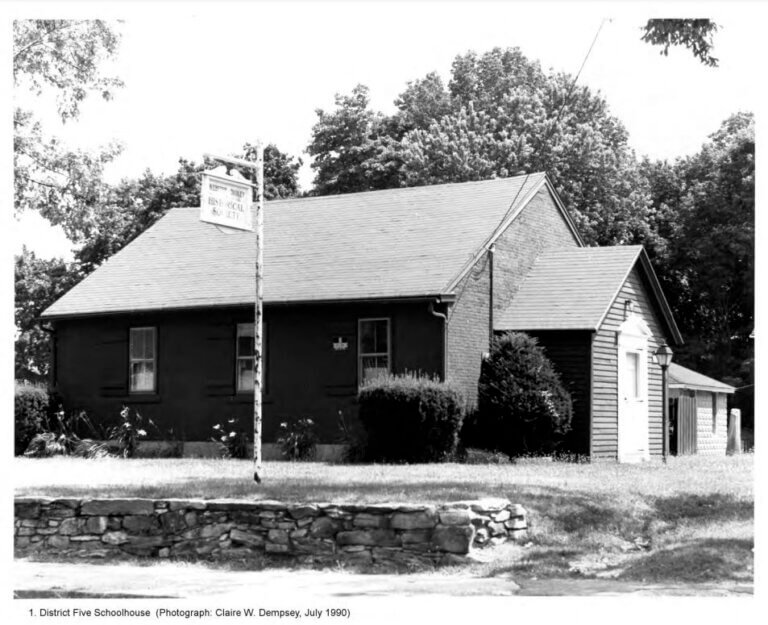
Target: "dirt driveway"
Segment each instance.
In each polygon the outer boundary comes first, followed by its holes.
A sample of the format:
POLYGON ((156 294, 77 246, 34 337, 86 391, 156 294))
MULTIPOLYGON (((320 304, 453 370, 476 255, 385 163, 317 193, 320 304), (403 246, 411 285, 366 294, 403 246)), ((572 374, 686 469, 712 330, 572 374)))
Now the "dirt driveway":
POLYGON ((129 598, 224 599, 248 596, 255 599, 293 595, 303 600, 339 598, 434 596, 455 596, 478 597, 523 595, 534 596, 613 596, 619 595, 662 596, 752 596, 753 584, 731 582, 718 584, 645 584, 612 580, 579 579, 515 580, 507 576, 487 578, 445 573, 395 574, 358 574, 345 571, 320 571, 277 569, 246 571, 207 567, 203 565, 165 562, 147 566, 125 563, 100 565, 41 562, 20 559, 14 561, 11 571, 14 596, 19 599, 42 598, 129 598))

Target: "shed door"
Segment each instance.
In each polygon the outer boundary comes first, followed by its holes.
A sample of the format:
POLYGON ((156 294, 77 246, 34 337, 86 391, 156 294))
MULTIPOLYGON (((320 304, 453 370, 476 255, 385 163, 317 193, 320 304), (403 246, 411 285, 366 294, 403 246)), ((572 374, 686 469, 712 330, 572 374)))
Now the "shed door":
POLYGON ((696 444, 697 432, 696 401, 695 396, 691 396, 681 395, 678 400, 677 413, 677 455, 688 455, 695 454, 697 450, 696 444))
POLYGON ((635 315, 631 315, 619 329, 618 342, 618 458, 619 462, 637 462, 649 459, 648 399, 648 339, 650 332, 644 321, 635 315))

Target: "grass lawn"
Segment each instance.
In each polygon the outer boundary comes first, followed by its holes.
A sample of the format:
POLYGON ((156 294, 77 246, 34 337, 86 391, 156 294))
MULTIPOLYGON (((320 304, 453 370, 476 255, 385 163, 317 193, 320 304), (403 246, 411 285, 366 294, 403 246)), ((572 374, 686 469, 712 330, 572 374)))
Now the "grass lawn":
POLYGON ((753 575, 753 455, 722 458, 694 457, 671 458, 668 466, 655 462, 645 465, 542 463, 533 462, 508 465, 349 465, 277 462, 265 463, 262 485, 253 483, 251 461, 200 459, 97 459, 59 458, 14 460, 14 483, 17 495, 275 499, 283 501, 383 502, 400 501, 437 503, 490 496, 504 497, 524 506, 529 511, 529 540, 523 544, 509 544, 494 549, 487 562, 475 566, 473 573, 490 576, 504 574, 533 577, 599 576, 651 581, 750 581, 753 575))

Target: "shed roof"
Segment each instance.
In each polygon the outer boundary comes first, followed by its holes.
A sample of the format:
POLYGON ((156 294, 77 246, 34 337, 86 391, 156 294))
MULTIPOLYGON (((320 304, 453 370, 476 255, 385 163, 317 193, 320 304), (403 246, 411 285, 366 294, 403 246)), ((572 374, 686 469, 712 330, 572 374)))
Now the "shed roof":
POLYGON ((545 250, 537 259, 520 288, 505 311, 494 320, 495 330, 597 330, 633 267, 639 266, 647 278, 651 293, 672 341, 678 345, 683 341, 643 247, 635 245, 629 246, 560 248, 545 250))
MULTIPOLYGON (((447 293, 475 255, 505 227, 544 185, 551 186, 543 172, 510 178, 267 202, 264 211, 264 299, 265 303, 328 301, 435 296, 447 293)), ((42 316, 47 318, 120 312, 254 303, 255 233, 243 231, 228 231, 199 220, 199 208, 176 208, 170 212, 47 309, 42 316)))
POLYGON ((670 364, 668 372, 668 382, 670 388, 683 388, 732 394, 736 391, 734 387, 699 373, 673 362, 670 364))

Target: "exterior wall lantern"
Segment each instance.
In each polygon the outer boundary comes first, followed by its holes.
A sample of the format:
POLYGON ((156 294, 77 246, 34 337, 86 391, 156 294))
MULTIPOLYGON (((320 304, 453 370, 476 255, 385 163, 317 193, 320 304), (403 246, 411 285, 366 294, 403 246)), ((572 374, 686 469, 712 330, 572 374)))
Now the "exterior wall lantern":
POLYGON ((655 352, 654 355, 656 361, 662 369, 662 389, 663 411, 663 461, 666 465, 669 452, 669 425, 668 402, 668 391, 667 370, 672 361, 673 355, 673 351, 664 341, 655 352))

